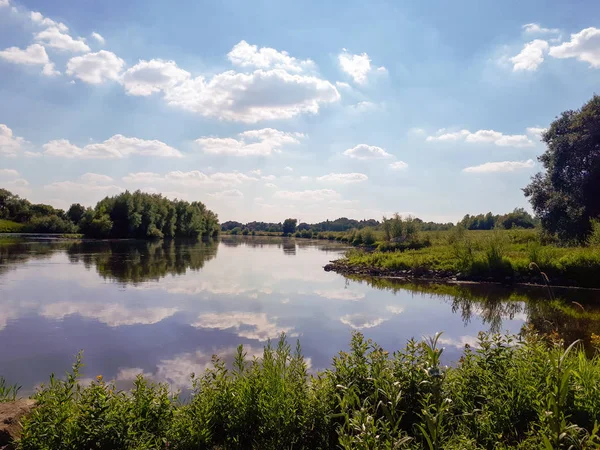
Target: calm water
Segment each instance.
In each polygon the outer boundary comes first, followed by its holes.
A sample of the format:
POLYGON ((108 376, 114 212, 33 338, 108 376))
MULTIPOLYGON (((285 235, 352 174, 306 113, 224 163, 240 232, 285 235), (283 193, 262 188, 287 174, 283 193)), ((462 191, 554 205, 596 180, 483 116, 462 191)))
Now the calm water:
POLYGON ((344 247, 326 242, 255 238, 225 238, 219 243, 186 243, 104 242, 80 243, 32 241, 0 243, 0 375, 22 385, 26 392, 47 379, 51 372, 63 373, 72 363, 77 352, 83 348, 86 378, 99 374, 126 384, 139 372, 181 388, 188 385, 189 374, 206 369, 214 352, 229 358, 241 342, 250 355, 259 355, 266 341, 284 331, 290 336, 299 338, 313 370, 328 368, 334 354, 347 347, 352 330, 359 330, 391 351, 402 347, 409 338, 442 332, 448 363, 458 358, 465 343, 475 344, 478 331, 519 331, 526 322, 545 330, 556 329, 567 338, 589 338, 592 332, 600 333, 600 312, 593 306, 599 295, 590 291, 574 293, 581 308, 568 300, 550 305, 543 290, 515 291, 492 286, 465 286, 444 295, 416 292, 430 287, 354 281, 323 270, 321 266, 343 254, 344 247))

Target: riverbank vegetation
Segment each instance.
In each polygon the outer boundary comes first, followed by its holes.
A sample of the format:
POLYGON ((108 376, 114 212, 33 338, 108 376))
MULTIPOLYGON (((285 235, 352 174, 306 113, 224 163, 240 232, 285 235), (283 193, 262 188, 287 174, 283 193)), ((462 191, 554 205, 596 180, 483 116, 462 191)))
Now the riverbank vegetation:
POLYGON ((349 350, 336 356, 330 369, 311 376, 299 346, 292 350, 283 337, 275 347, 267 344, 262 358, 249 360, 240 346, 232 366, 215 356, 211 369, 191 377, 191 396, 173 397, 166 385, 155 384, 139 375, 131 391, 120 391, 100 375, 86 387, 78 385, 81 363, 79 358, 65 380, 53 377, 34 394, 38 405, 24 421, 19 449, 128 449, 151 448, 186 449, 282 449, 480 449, 596 449, 600 443, 598 428, 600 421, 600 356, 587 358, 578 343, 567 346, 554 335, 540 335, 525 329, 521 336, 506 336, 481 333, 474 346, 466 346, 460 360, 452 367, 443 366, 443 335, 436 335, 421 342, 409 341, 404 349, 391 353, 357 333, 353 335, 349 350))
POLYGON ((211 211, 201 202, 188 202, 180 200, 170 200, 159 194, 149 194, 138 191, 131 193, 127 191, 113 197, 106 197, 93 208, 86 208, 78 203, 72 204, 67 212, 44 204, 34 204, 4 189, 0 189, 0 232, 51 233, 59 233, 63 234, 80 233, 89 238, 127 238, 146 239, 179 238, 206 238, 218 236, 220 228, 217 215, 211 211))

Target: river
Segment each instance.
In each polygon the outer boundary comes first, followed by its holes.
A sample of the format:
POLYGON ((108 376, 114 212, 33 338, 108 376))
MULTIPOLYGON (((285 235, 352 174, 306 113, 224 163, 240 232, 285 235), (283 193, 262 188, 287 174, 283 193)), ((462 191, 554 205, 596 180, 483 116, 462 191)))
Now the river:
POLYGON ((600 333, 600 297, 597 291, 556 291, 551 294, 564 300, 550 300, 547 290, 538 288, 511 288, 493 285, 442 286, 385 281, 351 280, 322 269, 326 263, 341 256, 346 248, 339 244, 319 241, 253 237, 224 237, 218 242, 72 242, 43 239, 0 239, 0 376, 23 386, 23 392, 30 392, 53 372, 61 374, 68 370, 78 351, 83 350, 84 381, 99 374, 125 387, 139 372, 157 381, 166 381, 176 389, 188 387, 190 373, 199 373, 209 366, 214 353, 230 361, 238 344, 243 344, 248 354, 259 356, 268 339, 276 339, 284 331, 293 344, 299 339, 312 372, 328 368, 335 353, 347 349, 352 330, 358 330, 388 350, 401 349, 411 337, 419 338, 441 331, 447 364, 458 359, 465 344, 476 346, 479 331, 519 332, 526 324, 546 333, 553 330, 568 340, 580 338, 589 343, 592 333, 600 333))

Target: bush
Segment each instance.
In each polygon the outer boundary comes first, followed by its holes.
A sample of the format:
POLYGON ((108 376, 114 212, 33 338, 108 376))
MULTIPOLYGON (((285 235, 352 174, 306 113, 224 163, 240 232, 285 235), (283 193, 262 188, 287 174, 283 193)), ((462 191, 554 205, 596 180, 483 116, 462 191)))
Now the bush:
POLYGON ((587 244, 590 246, 600 246, 600 219, 596 219, 591 221, 591 231, 587 240, 587 244))
POLYGON ((48 216, 42 216, 34 217, 24 227, 23 231, 31 233, 75 233, 77 230, 76 226, 70 221, 61 218, 56 215, 52 215, 48 216))

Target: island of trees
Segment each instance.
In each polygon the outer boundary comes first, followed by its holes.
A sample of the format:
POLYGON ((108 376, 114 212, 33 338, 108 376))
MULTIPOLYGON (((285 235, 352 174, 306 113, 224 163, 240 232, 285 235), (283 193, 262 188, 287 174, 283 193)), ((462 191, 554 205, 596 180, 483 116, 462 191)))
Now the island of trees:
POLYGON ((188 202, 180 200, 170 200, 159 194, 150 194, 139 191, 131 193, 127 191, 113 197, 106 197, 93 208, 86 208, 78 203, 72 204, 68 211, 61 210, 45 204, 34 204, 4 189, 0 189, 0 231, 42 233, 80 233, 87 237, 96 238, 136 238, 140 239, 183 238, 209 238, 219 234, 220 228, 217 215, 200 202, 188 202))

